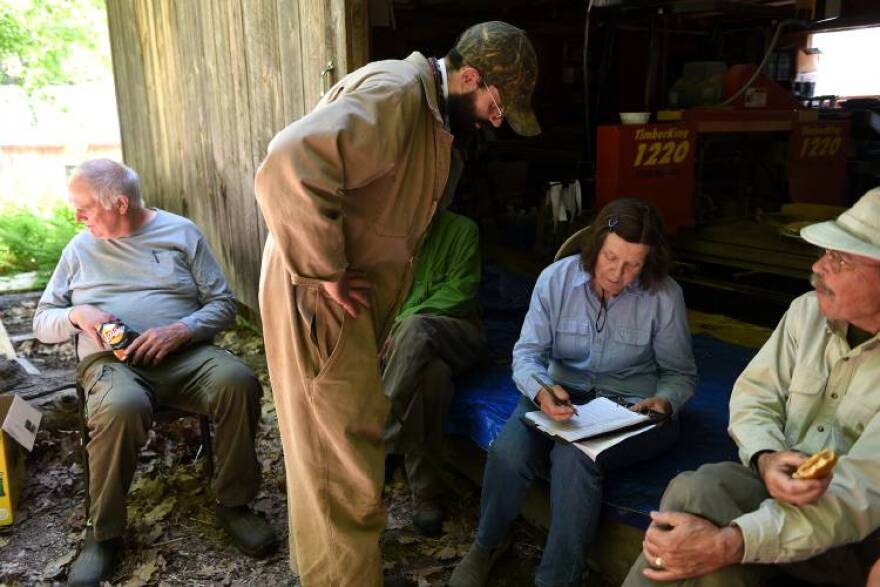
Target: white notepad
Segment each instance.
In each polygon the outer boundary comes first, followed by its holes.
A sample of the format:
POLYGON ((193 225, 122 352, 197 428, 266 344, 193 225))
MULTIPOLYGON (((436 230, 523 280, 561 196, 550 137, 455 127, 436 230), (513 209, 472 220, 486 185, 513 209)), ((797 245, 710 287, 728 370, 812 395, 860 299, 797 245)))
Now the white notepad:
POLYGON ((577 407, 578 413, 572 416, 569 420, 562 422, 556 422, 539 410, 526 413, 524 417, 527 423, 548 435, 570 443, 592 438, 619 431, 630 431, 634 428, 641 427, 646 427, 652 424, 653 420, 647 415, 632 411, 605 397, 600 397, 577 407))

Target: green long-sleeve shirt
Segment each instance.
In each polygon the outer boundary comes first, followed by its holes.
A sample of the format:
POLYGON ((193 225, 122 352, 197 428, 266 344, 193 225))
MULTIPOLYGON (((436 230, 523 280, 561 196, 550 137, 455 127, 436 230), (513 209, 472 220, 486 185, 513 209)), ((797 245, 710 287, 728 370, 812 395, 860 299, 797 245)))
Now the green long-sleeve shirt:
POLYGON ((398 321, 414 314, 431 314, 476 319, 478 315, 477 295, 481 274, 481 265, 479 249, 479 232, 476 223, 470 219, 447 211, 441 211, 434 219, 418 256, 416 270, 411 290, 397 317, 398 321))

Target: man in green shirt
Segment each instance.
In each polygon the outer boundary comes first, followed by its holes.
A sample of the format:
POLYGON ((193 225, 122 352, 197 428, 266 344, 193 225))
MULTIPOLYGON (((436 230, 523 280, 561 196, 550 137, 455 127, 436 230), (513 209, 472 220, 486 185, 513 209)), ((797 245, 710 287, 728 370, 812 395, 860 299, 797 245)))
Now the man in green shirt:
POLYGON ((668 487, 647 532, 642 553, 626 579, 625 586, 669 584, 731 587, 763 584, 782 572, 812 583, 863 587, 870 568, 880 554, 880 351, 880 187, 869 192, 836 220, 810 225, 802 230, 801 237, 825 251, 813 267, 811 282, 815 291, 795 299, 773 334, 737 380, 731 398, 729 431, 739 447, 741 463, 713 463, 674 478, 668 487), (809 455, 825 448, 835 451, 840 458, 832 474, 821 479, 792 479, 792 473, 809 455))
POLYGON ((447 411, 454 393, 452 377, 479 362, 485 354, 486 342, 480 322, 476 298, 480 281, 479 238, 477 224, 465 217, 446 211, 436 214, 419 254, 412 288, 382 349, 384 390, 391 403, 391 411, 384 435, 390 451, 404 455, 407 475, 414 502, 414 524, 419 531, 430 536, 441 535, 443 514, 442 440, 447 411))

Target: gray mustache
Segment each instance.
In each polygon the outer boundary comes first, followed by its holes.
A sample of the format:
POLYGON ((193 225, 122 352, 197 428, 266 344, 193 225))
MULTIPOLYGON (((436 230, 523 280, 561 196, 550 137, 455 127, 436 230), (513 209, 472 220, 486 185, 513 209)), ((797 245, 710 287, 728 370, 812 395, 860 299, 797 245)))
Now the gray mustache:
POLYGON ((811 286, 818 290, 822 290, 822 293, 831 294, 833 293, 824 283, 820 275, 816 273, 812 273, 809 280, 811 286))

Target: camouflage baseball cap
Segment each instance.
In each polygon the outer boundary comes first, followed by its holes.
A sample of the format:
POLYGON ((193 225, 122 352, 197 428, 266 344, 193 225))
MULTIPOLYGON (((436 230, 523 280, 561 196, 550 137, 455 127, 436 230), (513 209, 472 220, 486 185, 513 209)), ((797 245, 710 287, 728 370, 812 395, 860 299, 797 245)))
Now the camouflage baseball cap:
POLYGON ((472 26, 463 32, 457 40, 454 48, 462 56, 465 63, 477 69, 487 84, 496 86, 500 92, 505 116, 513 130, 518 134, 525 136, 533 136, 540 133, 540 127, 531 106, 531 99, 537 78, 537 60, 534 48, 523 30, 502 21, 489 21, 472 26))

